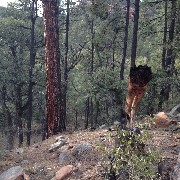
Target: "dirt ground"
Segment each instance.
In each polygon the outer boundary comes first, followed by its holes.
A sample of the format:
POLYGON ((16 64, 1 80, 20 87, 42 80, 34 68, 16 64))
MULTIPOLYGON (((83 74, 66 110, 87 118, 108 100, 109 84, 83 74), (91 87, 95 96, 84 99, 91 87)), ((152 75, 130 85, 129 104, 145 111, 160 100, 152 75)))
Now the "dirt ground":
MULTIPOLYGON (((22 166, 26 170, 26 174, 28 174, 32 180, 49 180, 53 178, 55 174, 63 165, 58 164, 58 157, 61 151, 60 150, 50 153, 48 151, 50 145, 54 143, 56 138, 61 135, 64 136, 68 144, 65 148, 71 148, 83 142, 87 142, 93 145, 96 153, 93 152, 90 160, 82 163, 74 164, 78 169, 68 180, 76 180, 80 179, 85 180, 100 180, 104 178, 100 175, 103 170, 101 163, 102 158, 101 153, 96 150, 103 139, 108 144, 112 146, 113 144, 109 139, 109 135, 113 132, 106 129, 101 130, 87 131, 68 132, 54 136, 42 142, 36 143, 29 147, 25 147, 19 150, 14 150, 6 153, 0 161, 0 173, 1 173, 11 167, 16 166, 22 166)), ((161 154, 161 156, 165 163, 167 163, 167 173, 165 176, 164 180, 168 179, 171 172, 176 163, 177 158, 180 151, 180 134, 178 129, 177 131, 158 129, 149 130, 153 137, 148 143, 149 146, 154 146, 161 154)))

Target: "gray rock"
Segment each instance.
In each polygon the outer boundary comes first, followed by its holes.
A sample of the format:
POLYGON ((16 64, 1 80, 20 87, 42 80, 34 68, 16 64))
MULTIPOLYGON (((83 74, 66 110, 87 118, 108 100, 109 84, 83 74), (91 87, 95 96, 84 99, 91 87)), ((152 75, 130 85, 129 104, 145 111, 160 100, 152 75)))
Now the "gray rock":
POLYGON ((74 161, 74 159, 71 152, 62 152, 59 156, 58 163, 61 164, 69 164, 69 163, 74 161))
POLYGON ((59 141, 51 145, 51 146, 48 150, 48 152, 53 152, 65 145, 66 143, 64 140, 62 141, 63 140, 59 141))
POLYGON ((14 151, 18 154, 21 154, 25 151, 21 148, 17 149, 14 151))
POLYGON ((176 113, 176 117, 180 118, 180 113, 178 113, 177 115, 176 113))
POLYGON ((4 172, 0 175, 0 180, 26 180, 24 179, 28 180, 29 178, 26 174, 25 176, 24 169, 20 166, 16 166, 14 167, 13 167, 4 172))
POLYGON ((180 153, 179 153, 176 165, 174 168, 173 179, 174 180, 180 180, 180 153))
POLYGON ((173 108, 168 114, 169 115, 173 117, 176 116, 174 117, 178 117, 180 113, 180 104, 179 104, 173 108))
POLYGON ((85 142, 81 144, 80 144, 73 148, 72 152, 73 156, 80 156, 89 152, 92 151, 93 148, 91 144, 85 142))
POLYGON ((120 123, 119 121, 114 121, 114 123, 113 124, 117 126, 121 124, 120 123))
POLYGON ((82 161, 86 160, 90 158, 91 155, 92 157, 91 153, 93 150, 93 146, 91 144, 87 143, 84 143, 80 144, 74 147, 71 151, 67 151, 63 152, 59 155, 59 161, 58 159, 59 164, 63 164, 63 165, 67 164, 65 165, 72 163, 76 161, 82 161))
POLYGON ((57 138, 56 136, 56 141, 54 142, 65 141, 65 137, 63 136, 58 136, 57 138))
POLYGON ((23 160, 22 162, 21 160, 21 164, 27 164, 31 163, 27 160, 23 160))
POLYGON ((99 125, 99 129, 106 129, 108 126, 104 124, 100 126, 99 125))

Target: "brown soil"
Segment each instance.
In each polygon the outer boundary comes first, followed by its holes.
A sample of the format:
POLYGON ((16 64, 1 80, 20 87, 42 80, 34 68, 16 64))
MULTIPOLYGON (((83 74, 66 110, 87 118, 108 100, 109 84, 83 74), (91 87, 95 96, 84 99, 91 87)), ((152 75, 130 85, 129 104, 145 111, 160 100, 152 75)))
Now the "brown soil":
MULTIPOLYGON (((26 171, 32 180, 49 180, 53 178, 55 174, 63 165, 58 165, 58 157, 61 151, 60 149, 55 152, 49 153, 48 150, 51 144, 54 144, 55 140, 59 135, 56 135, 42 142, 37 143, 29 147, 23 147, 23 154, 17 154, 16 150, 11 151, 6 153, 0 161, 0 173, 1 173, 11 167, 16 166, 22 166, 26 171)), ((97 148, 102 141, 106 142, 107 145, 113 146, 112 142, 109 141, 109 135, 114 132, 106 130, 97 130, 93 131, 82 131, 70 133, 64 133, 60 135, 64 136, 68 144, 62 148, 66 149, 71 148, 83 142, 87 142, 93 145, 95 150, 92 154, 92 158, 88 161, 72 164, 79 169, 68 179, 72 180, 76 180, 80 179, 85 180, 89 179, 94 180, 99 180, 104 179, 100 175, 103 169, 101 165, 102 156, 100 152, 98 152, 97 148)), ((153 130, 149 130, 153 137, 148 145, 154 147, 161 152, 162 157, 167 163, 171 167, 166 171, 172 171, 179 153, 180 149, 179 145, 180 139, 180 134, 176 131, 153 130)))

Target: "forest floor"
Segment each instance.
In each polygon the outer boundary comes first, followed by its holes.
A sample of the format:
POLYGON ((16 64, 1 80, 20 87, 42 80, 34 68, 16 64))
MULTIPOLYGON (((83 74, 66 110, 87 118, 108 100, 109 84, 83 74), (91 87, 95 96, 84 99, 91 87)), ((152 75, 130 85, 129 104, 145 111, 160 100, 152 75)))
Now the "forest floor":
MULTIPOLYGON (((101 165, 102 157, 102 153, 98 149, 99 146, 103 139, 109 145, 113 146, 113 142, 109 138, 113 132, 106 129, 99 129, 101 130, 87 131, 79 131, 59 134, 48 139, 42 142, 39 142, 29 147, 24 147, 20 149, 16 149, 10 152, 6 152, 6 153, 0 160, 0 174, 4 171, 11 167, 15 166, 19 166, 23 167, 32 180, 49 180, 53 178, 58 170, 63 166, 58 163, 58 158, 60 153, 60 149, 54 152, 48 152, 49 147, 53 144, 58 136, 63 136, 68 144, 64 148, 70 149, 83 142, 90 143, 93 147, 95 151, 89 156, 93 157, 88 161, 81 162, 77 163, 72 163, 78 170, 72 174, 69 180, 76 180, 80 179, 85 180, 100 180, 104 178, 99 174, 104 170, 101 165)), ((153 146, 160 152, 162 159, 167 160, 168 168, 167 166, 167 171, 172 171, 176 163, 178 155, 180 151, 180 133, 178 131, 174 131, 161 129, 150 129, 148 133, 152 134, 152 139, 148 143, 148 145, 153 146)))

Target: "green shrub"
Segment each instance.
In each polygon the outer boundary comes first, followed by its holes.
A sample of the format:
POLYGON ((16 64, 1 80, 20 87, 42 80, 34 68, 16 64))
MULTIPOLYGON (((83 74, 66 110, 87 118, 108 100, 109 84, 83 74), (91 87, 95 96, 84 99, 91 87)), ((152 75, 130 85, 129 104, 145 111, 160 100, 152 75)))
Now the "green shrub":
POLYGON ((141 133, 137 131, 128 131, 122 130, 124 131, 118 131, 116 135, 113 136, 113 140, 115 140, 115 147, 105 148, 100 148, 105 151, 104 152, 106 159, 105 163, 107 164, 107 156, 109 159, 109 164, 106 170, 105 175, 106 179, 117 179, 122 180, 126 179, 133 180, 149 180, 158 179, 158 162, 160 161, 159 154, 153 150, 149 148, 147 148, 144 142, 148 140, 150 137, 148 133, 146 132, 141 133))

